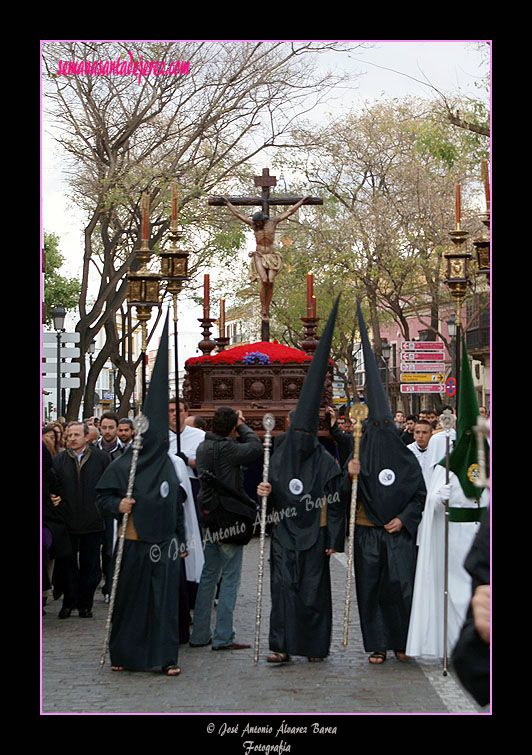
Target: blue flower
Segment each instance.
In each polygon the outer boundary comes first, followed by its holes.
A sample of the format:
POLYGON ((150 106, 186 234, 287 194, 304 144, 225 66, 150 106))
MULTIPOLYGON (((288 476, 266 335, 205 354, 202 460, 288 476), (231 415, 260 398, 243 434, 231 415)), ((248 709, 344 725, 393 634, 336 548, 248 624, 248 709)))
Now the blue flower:
POLYGON ((257 351, 256 352, 246 353, 242 360, 243 364, 270 364, 270 359, 268 355, 257 351))

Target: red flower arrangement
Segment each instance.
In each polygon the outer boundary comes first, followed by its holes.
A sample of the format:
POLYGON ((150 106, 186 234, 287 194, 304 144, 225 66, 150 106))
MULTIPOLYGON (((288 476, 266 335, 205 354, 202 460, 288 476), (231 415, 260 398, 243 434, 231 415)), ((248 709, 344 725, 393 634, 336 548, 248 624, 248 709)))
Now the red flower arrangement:
POLYGON ((271 362, 286 364, 291 362, 300 363, 308 362, 312 361, 312 356, 303 351, 286 346, 274 341, 273 343, 267 342, 258 342, 230 348, 212 355, 190 358, 184 364, 191 366, 204 363, 211 364, 232 364, 241 362, 244 364, 243 358, 248 354, 255 352, 259 352, 268 356, 271 362))

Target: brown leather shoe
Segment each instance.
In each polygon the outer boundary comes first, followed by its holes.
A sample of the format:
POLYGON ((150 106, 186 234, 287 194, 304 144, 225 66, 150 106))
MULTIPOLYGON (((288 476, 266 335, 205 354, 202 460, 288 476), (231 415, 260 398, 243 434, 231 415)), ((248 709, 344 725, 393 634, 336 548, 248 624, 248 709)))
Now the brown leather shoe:
POLYGON ((214 651, 223 650, 232 650, 247 649, 251 648, 251 645, 247 644, 233 643, 231 645, 225 646, 212 647, 213 652, 214 651))

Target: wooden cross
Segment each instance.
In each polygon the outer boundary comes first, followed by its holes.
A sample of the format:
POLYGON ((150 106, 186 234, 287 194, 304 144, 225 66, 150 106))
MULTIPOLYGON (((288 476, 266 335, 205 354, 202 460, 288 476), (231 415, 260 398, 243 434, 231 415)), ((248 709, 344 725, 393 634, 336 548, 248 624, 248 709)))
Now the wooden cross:
MULTIPOLYGON (((254 176, 254 182, 256 187, 261 187, 261 196, 249 197, 226 197, 234 206, 253 206, 260 205, 264 215, 270 216, 270 206, 288 206, 293 205, 300 201, 304 197, 298 196, 277 195, 272 197, 270 194, 270 187, 276 186, 277 181, 276 176, 270 176, 268 168, 263 168, 261 176, 254 176)), ((224 203, 223 198, 219 196, 213 196, 208 198, 208 204, 211 206, 222 206, 224 203)), ((323 198, 319 197, 312 197, 303 203, 307 205, 323 205, 323 198)))
MULTIPOLYGON (((208 205, 213 206, 224 206, 227 200, 233 207, 232 212, 241 220, 254 227, 254 223, 248 218, 233 208, 237 206, 250 206, 261 205, 262 213, 269 219, 259 228, 255 228, 255 234, 263 255, 264 249, 272 248, 276 226, 283 218, 283 212, 274 218, 270 218, 270 209, 271 205, 282 206, 293 206, 299 203, 303 204, 322 205, 324 200, 320 197, 303 197, 280 195, 271 197, 269 189, 277 184, 276 176, 270 176, 268 168, 263 168, 261 176, 254 176, 255 187, 261 187, 261 196, 249 197, 228 197, 214 196, 208 198, 208 205)), ((269 341, 269 306, 273 292, 273 278, 266 280, 263 274, 261 282, 261 302, 262 312, 261 337, 263 341, 269 341)), ((295 207, 291 212, 295 212, 295 207)))

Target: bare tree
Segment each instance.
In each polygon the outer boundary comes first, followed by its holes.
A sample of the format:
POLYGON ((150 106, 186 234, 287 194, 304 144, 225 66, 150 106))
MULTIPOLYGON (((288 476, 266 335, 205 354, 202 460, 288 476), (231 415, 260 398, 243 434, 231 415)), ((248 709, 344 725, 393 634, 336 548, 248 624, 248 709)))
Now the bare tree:
MULTIPOLYGON (((310 128, 299 133, 294 140, 307 146, 291 160, 291 167, 301 172, 303 185, 324 197, 324 206, 317 211, 307 207, 299 223, 292 221, 290 236, 293 242, 287 260, 285 278, 293 269, 302 277, 297 257, 303 257, 305 268, 314 270, 320 300, 333 285, 335 292, 344 291, 354 307, 354 295, 360 296, 373 337, 373 344, 377 359, 381 356, 381 325, 396 322, 404 339, 410 340, 409 320, 416 317, 424 320, 434 339, 437 335, 441 304, 451 300, 443 282, 442 254, 450 244, 449 232, 454 226, 454 192, 456 182, 472 182, 474 178, 468 160, 460 161, 451 169, 434 155, 421 148, 418 137, 431 113, 431 106, 423 101, 405 100, 398 102, 379 102, 365 107, 322 129, 310 128)), ((282 285, 288 285, 280 276, 275 307, 285 328, 293 313, 285 307, 286 296, 281 298, 282 285)), ((464 213, 464 222, 473 233, 482 227, 477 219, 464 213)), ((345 328, 344 341, 349 344, 351 337, 351 321, 339 319, 339 328, 345 328)))
MULTIPOLYGON (((44 77, 43 91, 47 121, 63 151, 65 172, 69 175, 72 201, 85 211, 83 271, 77 330, 81 337, 81 385, 87 384, 86 398, 93 395, 94 375, 86 382, 83 355, 96 334, 105 327, 106 341, 102 358, 94 360, 94 373, 101 368, 104 357, 112 355, 124 375, 129 356, 118 348, 117 329, 108 325, 126 298, 125 273, 134 268, 141 221, 140 198, 142 191, 149 191, 151 211, 151 249, 159 246, 169 225, 169 184, 176 179, 180 188, 179 204, 181 221, 202 244, 191 268, 192 276, 206 263, 213 235, 229 228, 227 219, 206 209, 198 200, 210 192, 222 193, 249 175, 248 162, 266 148, 287 142, 296 121, 324 98, 340 78, 317 71, 316 56, 322 52, 347 48, 336 43, 237 42, 233 43, 195 42, 139 43, 55 42, 43 44, 44 77), (96 268, 99 280, 93 300, 89 300, 90 274, 96 268), (99 75, 99 62, 115 62, 115 74, 99 75), (158 61, 158 73, 144 73, 147 61, 158 61), (161 67, 180 72, 160 75, 161 67), (126 73, 138 63, 139 75, 126 73)), ((71 390, 67 415, 69 419, 78 416, 83 390, 71 390)))

